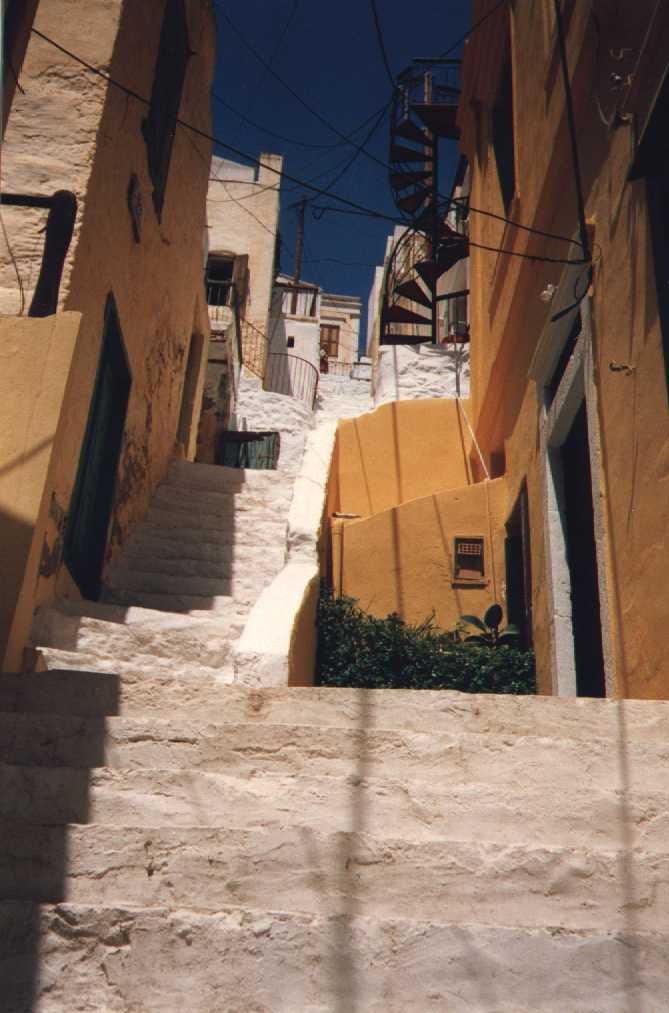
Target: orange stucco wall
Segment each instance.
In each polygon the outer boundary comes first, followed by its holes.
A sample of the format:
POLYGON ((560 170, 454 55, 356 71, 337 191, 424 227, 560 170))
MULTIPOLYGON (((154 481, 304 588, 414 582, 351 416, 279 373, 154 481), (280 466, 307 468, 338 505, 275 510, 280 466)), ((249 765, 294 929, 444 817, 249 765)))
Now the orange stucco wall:
MULTIPOLYGON (((50 495, 53 501, 40 549, 48 560, 33 590, 34 604, 77 592, 62 561, 63 532, 100 356, 106 300, 111 292, 115 300, 132 382, 107 542, 106 568, 122 549, 133 525, 144 515, 154 488, 163 478, 175 452, 194 454, 209 326, 203 286, 205 215, 211 145, 207 139, 180 128, 175 132, 161 221, 155 213, 142 124, 148 105, 97 78, 35 34, 31 35, 22 69, 23 90, 14 97, 3 148, 3 183, 9 191, 49 194, 60 188, 74 191, 78 201, 77 218, 60 289, 60 310, 76 310, 81 316, 76 356, 57 366, 68 371, 58 454, 72 466, 55 471, 50 495), (181 448, 176 447, 191 336, 204 346, 199 377, 189 377, 189 418, 181 418, 181 448), (135 175, 144 204, 139 242, 133 235, 127 188, 135 175)), ((164 3, 140 4, 129 2, 98 5, 68 0, 68 47, 142 96, 151 95, 164 3)), ((190 49, 179 115, 206 133, 210 127, 209 89, 213 73, 215 41, 213 13, 198 0, 185 0, 190 49)), ((6 208, 4 218, 25 288, 25 309, 29 306, 42 255, 44 211, 6 208)), ((0 313, 16 314, 21 308, 13 265, 5 253, 0 255, 0 313)), ((39 0, 34 26, 53 39, 63 39, 63 4, 57 0, 39 0)), ((41 354, 35 349, 37 369, 41 354)))
POLYGON ((483 614, 489 605, 504 598, 504 527, 507 511, 506 481, 499 480, 438 492, 409 501, 365 519, 335 522, 333 534, 333 572, 335 589, 340 593, 357 599, 361 608, 381 618, 395 611, 410 623, 420 623, 432 615, 436 625, 443 629, 453 629, 462 614, 483 614), (454 536, 484 537, 485 579, 480 587, 454 581, 454 536))
POLYGON ((396 611, 408 622, 419 623, 432 615, 436 624, 445 629, 453 628, 463 613, 482 614, 493 601, 505 602, 504 536, 508 510, 506 480, 473 483, 470 469, 471 443, 466 420, 469 404, 446 399, 393 402, 355 419, 340 422, 330 476, 326 511, 330 519, 329 558, 322 563, 337 593, 353 597, 364 610, 381 617, 396 611), (484 538, 485 579, 477 585, 454 581, 454 537, 484 538))
MULTIPOLYGON (((666 569, 669 558, 669 406, 644 182, 627 180, 638 139, 667 58, 660 52, 662 32, 653 33, 631 88, 613 94, 608 81, 610 49, 624 44, 639 53, 655 2, 621 5, 614 20, 606 3, 570 3, 567 42, 587 219, 594 229, 595 259, 592 290, 593 366, 586 394, 600 482, 595 497, 598 557, 606 576, 600 594, 609 693, 634 697, 669 697, 666 569), (627 119, 608 129, 603 120, 614 112, 617 103, 627 119)), ((515 4, 512 11, 503 7, 472 40, 466 52, 460 117, 464 145, 472 170, 471 204, 534 228, 570 237, 577 228, 576 198, 556 40, 548 21, 551 5, 515 4), (516 194, 508 210, 503 208, 491 134, 491 112, 503 57, 507 18, 513 62, 516 194)), ((556 635, 547 578, 551 566, 545 536, 547 509, 540 454, 543 392, 528 375, 528 367, 551 310, 538 296, 549 282, 558 285, 563 267, 471 247, 472 326, 472 401, 477 437, 485 456, 504 451, 510 503, 524 477, 528 483, 532 557, 534 634, 541 690, 551 693, 556 635)), ((566 258, 569 244, 524 232, 484 215, 471 213, 470 232, 473 242, 538 256, 566 258)), ((482 0, 474 5, 473 19, 482 16, 492 5, 482 0)))
POLYGON ((471 480, 469 461, 471 444, 463 414, 469 403, 465 401, 461 410, 454 400, 429 399, 421 401, 392 402, 358 418, 341 422, 338 429, 333 481, 337 489, 337 511, 367 517, 416 498, 447 488, 466 486, 471 480))

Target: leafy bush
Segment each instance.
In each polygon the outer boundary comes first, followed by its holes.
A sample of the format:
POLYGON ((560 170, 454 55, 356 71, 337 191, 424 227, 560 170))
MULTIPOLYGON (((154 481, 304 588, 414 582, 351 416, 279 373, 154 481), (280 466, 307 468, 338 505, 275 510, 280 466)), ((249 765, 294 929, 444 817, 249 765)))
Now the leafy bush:
POLYGON ((318 642, 316 684, 326 686, 377 688, 446 689, 477 693, 531 694, 536 692, 533 653, 508 646, 490 646, 462 641, 461 626, 452 632, 438 631, 430 618, 417 627, 407 624, 395 613, 382 620, 365 613, 349 598, 334 598, 330 590, 323 587, 318 610, 318 642))

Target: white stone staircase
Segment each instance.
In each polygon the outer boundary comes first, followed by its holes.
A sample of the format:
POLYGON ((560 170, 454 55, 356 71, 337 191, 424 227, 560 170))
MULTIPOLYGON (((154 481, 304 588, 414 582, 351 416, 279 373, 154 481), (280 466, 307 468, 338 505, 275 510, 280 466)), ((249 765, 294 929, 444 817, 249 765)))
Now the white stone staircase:
POLYGON ((157 488, 146 520, 136 528, 121 559, 113 569, 101 602, 65 601, 37 612, 31 639, 46 668, 85 668, 92 671, 171 673, 176 665, 183 674, 214 674, 220 680, 232 678, 231 651, 253 603, 283 566, 286 550, 286 523, 294 479, 276 471, 245 471, 209 465, 175 461, 165 482, 157 488))
POLYGON ((370 410, 374 407, 371 396, 370 384, 368 380, 358 380, 334 375, 320 374, 314 417, 314 421, 316 425, 329 421, 352 418, 370 410))
POLYGON ((453 693, 308 689, 249 689, 197 674, 183 676, 177 663, 170 672, 111 674, 69 671, 0 677, 0 984, 7 1013, 93 1010, 108 1013, 242 1013, 484 1011, 488 1013, 655 1013, 669 1008, 669 787, 669 703, 470 696, 453 693))

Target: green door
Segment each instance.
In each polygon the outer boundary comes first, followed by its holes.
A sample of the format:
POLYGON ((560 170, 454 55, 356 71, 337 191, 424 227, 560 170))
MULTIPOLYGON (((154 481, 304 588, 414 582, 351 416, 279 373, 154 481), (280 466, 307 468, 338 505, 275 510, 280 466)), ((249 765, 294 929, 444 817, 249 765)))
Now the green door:
POLYGON ((102 570, 131 381, 114 301, 111 295, 107 302, 102 350, 66 528, 64 559, 83 596, 95 600, 99 595, 102 570))

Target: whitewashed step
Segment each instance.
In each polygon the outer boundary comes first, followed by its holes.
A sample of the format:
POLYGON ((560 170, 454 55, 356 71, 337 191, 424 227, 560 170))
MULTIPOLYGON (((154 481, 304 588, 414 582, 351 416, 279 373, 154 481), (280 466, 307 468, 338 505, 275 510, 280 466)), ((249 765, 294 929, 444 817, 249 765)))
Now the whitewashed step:
MULTIPOLYGON (((245 527, 252 531, 254 525, 263 523, 268 516, 268 510, 256 507, 246 512, 236 512, 233 519, 233 514, 225 515, 206 512, 193 506, 178 508, 174 507, 166 508, 158 506, 150 506, 146 519, 143 523, 145 527, 170 528, 178 527, 196 528, 203 532, 202 537, 210 538, 208 532, 215 532, 232 534, 245 527)), ((285 530, 285 519, 270 517, 270 523, 277 522, 277 531, 285 530)))
POLYGON ((121 675, 80 670, 56 670, 23 675, 0 675, 0 711, 9 713, 58 714, 100 718, 111 715, 162 715, 175 712, 207 718, 214 712, 219 720, 224 720, 227 703, 226 691, 231 680, 219 671, 193 676, 189 669, 173 666, 169 675, 126 672, 121 675))
POLYGON ((104 588, 103 595, 105 602, 125 607, 138 607, 172 613, 179 613, 202 617, 228 613, 231 605, 242 608, 250 608, 256 597, 245 589, 234 595, 227 593, 201 595, 184 593, 180 591, 166 592, 135 591, 122 588, 104 588))
POLYGON ((200 531, 198 537, 187 540, 179 538, 174 530, 169 531, 170 537, 164 537, 163 532, 148 528, 146 531, 139 531, 128 545, 124 558, 131 554, 135 556, 154 556, 158 558, 170 558, 224 563, 245 562, 262 553, 271 552, 285 555, 285 546, 281 538, 275 535, 271 538, 265 529, 255 538, 249 533, 243 538, 238 535, 236 541, 218 542, 203 541, 200 531))
POLYGON ((228 656, 230 643, 239 636, 246 620, 247 609, 233 606, 213 620, 136 608, 82 602, 74 608, 63 603, 56 607, 40 608, 35 617, 31 635, 34 646, 88 654, 111 660, 127 661, 138 655, 147 656, 147 672, 150 672, 150 659, 154 658, 157 664, 163 662, 179 664, 186 660, 205 665, 217 665, 228 656))
POLYGON ((158 487, 152 498, 152 505, 166 510, 184 510, 194 514, 204 513, 212 515, 219 515, 226 518, 239 516, 244 519, 249 515, 262 511, 284 517, 290 506, 290 491, 280 493, 276 490, 253 490, 243 493, 213 492, 203 493, 188 487, 163 485, 158 487))
POLYGON ((360 733, 356 729, 292 724, 221 723, 185 719, 177 715, 161 718, 107 718, 104 723, 59 715, 17 715, 0 713, 0 762, 7 764, 74 767, 106 766, 129 770, 147 768, 204 771, 246 778, 264 774, 393 779, 413 787, 419 782, 456 787, 478 784, 495 787, 508 794, 521 782, 524 789, 549 789, 558 780, 575 792, 604 790, 648 792, 668 790, 669 745, 628 743, 624 770, 611 761, 611 743, 605 739, 582 742, 566 739, 454 732, 415 732, 376 728, 360 733))
POLYGON ((103 1010, 107 1013, 172 1013, 179 1010, 207 1013, 260 1010, 277 1013, 330 1013, 334 1010, 391 1013, 432 1010, 453 1013, 564 1013, 662 1010, 668 993, 667 934, 611 931, 571 932, 557 928, 527 929, 394 919, 384 920, 358 917, 352 904, 344 914, 305 915, 231 907, 211 915, 180 909, 63 904, 36 912, 29 903, 7 902, 0 906, 1 956, 16 969, 4 988, 4 1000, 13 1011, 31 1008, 36 1013, 57 1013, 78 1009, 103 1010), (38 945, 41 961, 39 980, 35 980, 34 962, 38 945))
POLYGON ((76 672, 84 670, 90 673, 108 673, 119 677, 132 676, 146 677, 149 672, 152 676, 167 677, 174 671, 175 664, 179 666, 181 677, 190 679, 215 677, 218 681, 232 682, 234 677, 233 639, 217 654, 215 662, 200 661, 193 656, 174 659, 158 658, 151 654, 129 653, 127 657, 105 655, 95 649, 70 651, 43 646, 37 648, 41 668, 54 671, 70 670, 76 672))
POLYGON ((261 911, 269 903, 282 910, 305 913, 344 912, 349 904, 366 917, 431 920, 474 921, 481 924, 538 928, 548 925, 583 931, 601 926, 623 932, 632 908, 637 930, 667 931, 666 905, 669 888, 669 855, 655 853, 490 845, 480 842, 459 841, 415 843, 354 833, 325 834, 317 830, 287 827, 271 830, 188 828, 138 828, 70 825, 67 829, 67 870, 62 863, 63 828, 0 823, 4 846, 0 860, 0 896, 5 899, 92 904, 130 903, 145 906, 185 906, 201 911, 215 911, 235 903, 261 911))
POLYGON ((194 485, 186 481, 172 480, 165 481, 158 486, 155 492, 177 500, 186 499, 194 500, 199 504, 210 504, 214 507, 230 504, 235 505, 265 504, 283 507, 291 501, 293 491, 294 479, 290 478, 282 482, 272 482, 261 485, 253 484, 249 485, 245 484, 238 487, 218 486, 211 488, 194 485))
POLYGON ((166 574, 176 577, 199 577, 215 579, 231 579, 240 574, 248 574, 252 571, 262 574, 266 572, 277 572, 284 566, 286 550, 284 545, 272 548, 266 546, 242 552, 228 553, 228 559, 204 554, 204 558, 193 558, 162 551, 162 547, 150 553, 145 545, 135 546, 124 553, 123 562, 111 573, 110 586, 124 587, 124 575, 131 571, 140 571, 144 573, 166 574))
POLYGON ((582 790, 568 792, 563 784, 530 789, 516 787, 504 790, 498 785, 474 784, 463 786, 377 778, 310 776, 275 775, 264 772, 246 778, 191 770, 38 768, 0 765, 0 815, 6 820, 49 824, 90 822, 140 827, 236 825, 241 828, 278 828, 288 823, 306 828, 316 826, 323 832, 359 831, 416 841, 469 839, 504 845, 519 843, 566 848, 610 848, 613 842, 624 840, 626 847, 665 853, 669 847, 669 792, 582 790))
POLYGON ((211 577, 201 576, 185 576, 173 573, 150 572, 125 566, 119 566, 110 574, 108 585, 113 592, 120 591, 189 596, 212 599, 219 596, 249 597, 253 600, 259 595, 263 587, 271 581, 282 566, 259 561, 255 565, 244 567, 241 575, 211 577))
POLYGON ((223 466, 181 461, 174 461, 170 467, 167 482, 199 489, 213 491, 233 491, 257 489, 284 489, 291 487, 292 477, 277 470, 245 469, 236 469, 223 466))
MULTIPOLYGON (((214 680, 186 680, 180 677, 180 669, 175 665, 171 678, 102 677, 74 671, 0 676, 0 710, 73 715, 99 715, 120 713, 115 707, 122 703, 124 714, 153 714, 159 717, 161 710, 210 718, 214 708, 216 722, 290 724, 366 729, 383 728, 422 732, 490 732, 500 735, 533 735, 587 741, 608 738, 612 755, 623 755, 628 742, 667 744, 669 740, 669 701, 615 700, 461 693, 456 691, 400 690, 360 690, 343 688, 299 687, 250 688, 239 685, 219 687, 214 680), (108 698, 117 702, 109 711, 102 706, 108 698), (95 693, 100 693, 99 706, 95 701, 95 693)), ((95 608, 119 608, 96 603, 95 608)))

